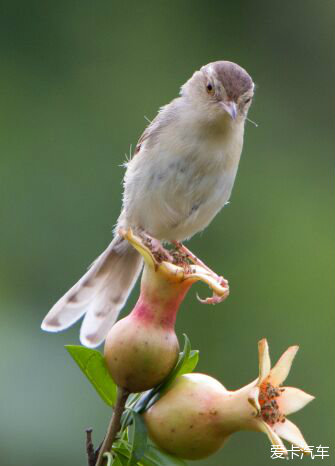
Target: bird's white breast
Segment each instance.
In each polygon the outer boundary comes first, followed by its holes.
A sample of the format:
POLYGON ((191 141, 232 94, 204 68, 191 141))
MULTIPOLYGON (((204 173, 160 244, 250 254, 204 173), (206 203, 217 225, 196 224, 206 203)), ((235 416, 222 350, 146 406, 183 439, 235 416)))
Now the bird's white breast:
POLYGON ((146 148, 133 158, 128 167, 125 179, 125 189, 124 206, 127 213, 127 221, 130 225, 139 226, 158 239, 175 240, 183 240, 204 229, 229 199, 235 178, 242 148, 243 134, 243 125, 227 131, 213 135, 207 135, 199 131, 193 131, 181 126, 176 122, 160 133, 156 143, 146 148))

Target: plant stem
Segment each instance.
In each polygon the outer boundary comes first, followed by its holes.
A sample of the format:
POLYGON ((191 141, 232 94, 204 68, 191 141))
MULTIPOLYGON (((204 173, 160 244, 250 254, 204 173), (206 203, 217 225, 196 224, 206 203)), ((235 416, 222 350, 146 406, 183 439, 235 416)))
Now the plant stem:
POLYGON ((105 438, 100 449, 99 454, 97 461, 96 466, 102 466, 104 460, 103 456, 105 452, 109 452, 111 449, 116 436, 120 429, 121 425, 120 423, 122 414, 124 410, 125 406, 129 393, 128 391, 118 386, 117 398, 112 417, 109 424, 105 438))
POLYGON ((92 440, 92 429, 90 428, 88 429, 86 429, 86 450, 88 462, 88 466, 95 466, 95 458, 96 458, 94 450, 94 446, 92 440))

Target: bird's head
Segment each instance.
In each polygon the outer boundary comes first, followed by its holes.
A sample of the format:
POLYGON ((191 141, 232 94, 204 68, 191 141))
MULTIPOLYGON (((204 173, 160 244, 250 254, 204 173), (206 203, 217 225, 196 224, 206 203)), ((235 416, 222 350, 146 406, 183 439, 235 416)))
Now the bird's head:
POLYGON ((232 121, 242 121, 246 118, 248 110, 251 104, 254 92, 254 84, 252 79, 248 73, 241 67, 233 62, 225 61, 217 61, 203 66, 200 70, 195 72, 191 78, 181 87, 181 95, 187 98, 203 112, 214 118, 228 117, 232 121))

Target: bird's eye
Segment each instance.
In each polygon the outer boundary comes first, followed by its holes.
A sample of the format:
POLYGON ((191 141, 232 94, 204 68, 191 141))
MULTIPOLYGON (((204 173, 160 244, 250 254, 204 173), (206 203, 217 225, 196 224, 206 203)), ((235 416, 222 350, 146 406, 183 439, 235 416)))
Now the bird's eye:
POLYGON ((251 97, 247 98, 244 102, 246 104, 250 102, 251 101, 251 97))
POLYGON ((213 84, 208 83, 206 86, 207 91, 209 94, 213 94, 214 93, 214 89, 212 85, 213 84))

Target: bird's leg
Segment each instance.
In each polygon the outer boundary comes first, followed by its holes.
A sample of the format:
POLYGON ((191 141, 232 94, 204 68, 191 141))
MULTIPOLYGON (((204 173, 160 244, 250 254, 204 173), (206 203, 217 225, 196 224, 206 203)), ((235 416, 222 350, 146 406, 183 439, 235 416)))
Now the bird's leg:
POLYGON ((190 279, 193 282, 200 280, 208 284, 213 291, 213 296, 205 299, 198 298, 201 303, 210 304, 216 304, 222 302, 229 294, 229 288, 228 281, 214 272, 190 251, 178 241, 169 241, 175 246, 175 250, 170 251, 164 248, 160 241, 152 237, 142 230, 137 230, 137 236, 133 235, 132 231, 130 228, 127 232, 120 231, 120 235, 130 242, 144 257, 156 271, 164 272, 168 276, 173 276, 176 282, 190 279), (179 269, 183 269, 184 273, 179 269))
POLYGON ((180 242, 174 240, 170 242, 175 246, 177 250, 186 256, 193 264, 198 265, 204 268, 208 271, 212 273, 214 272, 205 264, 194 254, 185 246, 180 242))
POLYGON ((225 287, 228 287, 228 281, 223 277, 218 275, 212 270, 202 261, 185 246, 180 242, 174 240, 170 242, 175 246, 177 250, 186 256, 193 264, 198 265, 202 267, 206 270, 212 275, 214 275, 221 285, 225 287))
POLYGON ((167 249, 164 248, 160 241, 155 238, 151 238, 151 249, 154 255, 155 256, 159 256, 162 260, 166 260, 172 263, 173 262, 173 258, 172 256, 167 249))
POLYGON ((140 237, 143 239, 146 245, 151 251, 155 257, 159 262, 164 261, 166 261, 173 262, 173 258, 172 256, 167 249, 164 248, 164 247, 159 240, 153 237, 148 234, 143 230, 139 231, 141 232, 138 232, 140 237))

